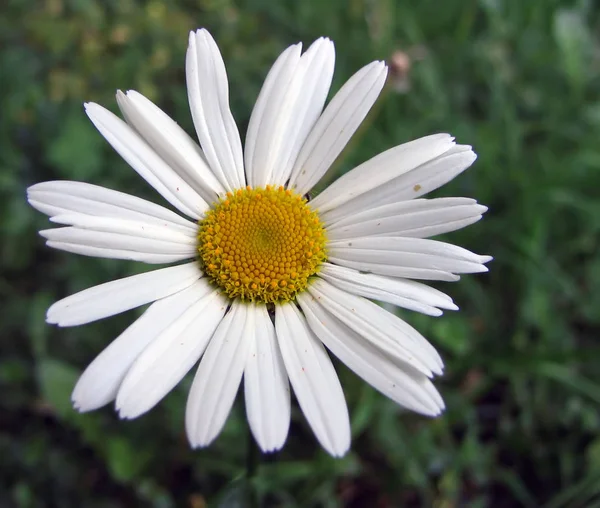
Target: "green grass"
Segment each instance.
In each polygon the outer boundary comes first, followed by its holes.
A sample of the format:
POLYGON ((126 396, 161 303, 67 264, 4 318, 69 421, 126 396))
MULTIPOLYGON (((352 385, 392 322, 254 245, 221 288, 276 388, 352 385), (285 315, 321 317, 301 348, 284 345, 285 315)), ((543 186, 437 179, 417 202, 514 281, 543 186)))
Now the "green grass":
POLYGON ((600 13, 592 1, 455 0, 414 2, 387 0, 238 0, 159 1, 9 0, 0 17, 0 365, 0 507, 149 507, 253 506, 444 507, 591 507, 600 505, 600 256, 600 13), (441 196, 470 196, 491 207, 483 222, 448 236, 450 241, 495 258, 489 273, 442 286, 462 309, 437 319, 402 313, 441 350, 448 372, 438 383, 449 410, 433 421, 402 411, 338 364, 352 417, 353 447, 343 460, 333 460, 320 450, 298 410, 294 410, 289 440, 282 453, 261 458, 250 480, 247 476, 249 447, 243 404, 239 400, 222 435, 208 450, 189 451, 182 425, 188 379, 149 414, 133 422, 120 422, 110 407, 82 416, 70 408, 69 396, 78 374, 137 314, 133 312, 84 327, 60 330, 43 322, 48 304, 77 290, 143 269, 135 264, 79 257, 47 249, 37 234, 48 222, 25 203, 25 187, 50 178, 84 180, 157 200, 157 196, 109 147, 83 114, 82 102, 97 101, 115 110, 114 89, 136 89, 154 100, 192 134, 184 83, 184 55, 189 29, 206 26, 218 41, 229 71, 232 108, 244 134, 252 105, 271 62, 288 44, 327 35, 337 43, 335 90, 361 66, 375 59, 388 59, 397 49, 416 49, 425 56, 412 64, 409 93, 397 93, 390 86, 334 171, 333 178, 388 147, 433 132, 451 132, 461 143, 472 144, 480 157, 473 168, 436 193, 441 196))

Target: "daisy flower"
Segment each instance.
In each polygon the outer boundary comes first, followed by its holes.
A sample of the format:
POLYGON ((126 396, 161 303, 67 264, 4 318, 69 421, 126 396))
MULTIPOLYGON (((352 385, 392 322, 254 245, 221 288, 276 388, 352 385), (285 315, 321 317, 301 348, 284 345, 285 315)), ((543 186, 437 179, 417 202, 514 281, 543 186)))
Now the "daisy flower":
POLYGON ((350 447, 350 426, 346 401, 328 350, 369 384, 400 405, 424 415, 437 416, 445 405, 430 379, 443 373, 443 362, 434 348, 412 327, 371 300, 380 301, 433 316, 457 308, 450 297, 416 280, 457 281, 459 274, 485 272, 489 258, 428 237, 462 228, 479 220, 487 208, 468 198, 420 198, 468 168, 477 159, 470 146, 457 145, 449 134, 434 134, 393 148, 355 167, 310 201, 308 193, 331 166, 367 114, 384 86, 388 69, 384 62, 372 62, 353 75, 324 109, 334 70, 334 45, 328 38, 317 39, 303 54, 300 43, 287 48, 274 63, 259 94, 249 122, 244 149, 229 105, 227 71, 216 43, 206 29, 190 33, 186 62, 187 91, 199 145, 151 101, 134 91, 116 93, 123 120, 96 103, 85 103, 85 111, 95 126, 127 163, 179 212, 118 191, 75 181, 49 181, 28 188, 28 202, 62 227, 40 231, 50 247, 82 255, 153 263, 182 263, 91 287, 55 303, 47 312, 47 322, 63 327, 82 325, 150 303, 144 313, 91 362, 77 383, 71 398, 79 411, 91 411, 114 401, 121 418, 136 418, 151 409, 199 362, 187 401, 185 427, 193 447, 209 445, 222 430, 243 377, 245 405, 251 432, 265 453, 283 447, 290 423, 290 386, 318 441, 329 454, 341 457, 350 447))

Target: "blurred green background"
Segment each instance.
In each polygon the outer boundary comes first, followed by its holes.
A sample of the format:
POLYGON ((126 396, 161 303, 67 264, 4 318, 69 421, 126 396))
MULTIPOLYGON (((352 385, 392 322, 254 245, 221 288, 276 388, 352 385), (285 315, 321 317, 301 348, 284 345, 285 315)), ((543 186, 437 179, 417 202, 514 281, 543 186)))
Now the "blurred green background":
POLYGON ((129 0, 6 0, 0 8, 0 315, 0 507, 240 507, 251 506, 380 507, 600 507, 600 256, 600 13, 593 1, 523 0, 424 0, 420 2, 385 0, 155 0, 148 2, 129 0), (54 301, 86 287, 146 269, 133 263, 80 257, 47 249, 37 232, 49 223, 25 203, 25 187, 50 178, 82 180, 154 199, 161 200, 110 148, 83 114, 82 102, 95 101, 115 110, 114 89, 135 89, 150 97, 193 134, 185 90, 184 57, 189 29, 206 26, 218 41, 229 71, 232 109, 244 134, 252 105, 272 61, 289 44, 326 35, 335 40, 337 52, 334 92, 356 69, 377 58, 395 62, 395 71, 371 116, 335 168, 337 175, 388 147, 434 132, 452 132, 460 143, 472 144, 479 155, 475 166, 435 195, 474 197, 491 208, 482 222, 446 238, 475 251, 496 256, 489 274, 463 277, 460 283, 441 285, 462 309, 437 319, 402 313, 439 348, 447 364, 447 374, 437 383, 449 408, 441 418, 430 420, 402 411, 337 363, 352 417, 353 447, 343 460, 332 460, 318 446, 299 411, 294 409, 289 441, 282 452, 253 461, 242 402, 238 401, 223 433, 211 448, 191 452, 185 439, 183 417, 189 378, 149 414, 135 421, 120 422, 111 407, 81 416, 72 409, 68 398, 79 373, 140 311, 135 311, 83 327, 60 329, 44 324, 45 309, 54 301))

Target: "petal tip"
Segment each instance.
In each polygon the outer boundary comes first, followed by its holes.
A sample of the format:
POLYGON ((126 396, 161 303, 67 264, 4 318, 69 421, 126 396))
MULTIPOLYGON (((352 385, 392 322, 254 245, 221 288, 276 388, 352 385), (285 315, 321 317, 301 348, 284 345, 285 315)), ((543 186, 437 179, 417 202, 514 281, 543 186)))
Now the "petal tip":
POLYGON ((50 310, 49 310, 46 315, 46 323, 60 326, 59 319, 55 316, 51 316, 50 314, 50 310))
POLYGON ((262 452, 266 454, 271 454, 276 453, 282 449, 284 443, 276 443, 278 444, 268 443, 269 444, 264 443, 262 444, 257 441, 257 443, 262 452))
POLYGON ((94 102, 84 102, 84 107, 85 111, 89 114, 92 110, 102 107, 100 105, 94 102))
POLYGON ((340 458, 344 457, 349 450, 350 446, 348 442, 348 445, 335 450, 334 449, 330 450, 327 450, 330 455, 335 458, 340 458))
POLYGON ((130 420, 134 419, 142 413, 138 412, 131 411, 131 408, 120 407, 117 403, 115 406, 117 413, 120 419, 125 420, 130 420))
POLYGON ((90 404, 85 401, 84 393, 79 393, 82 392, 81 388, 78 388, 79 384, 78 383, 72 393, 71 400, 74 409, 79 413, 85 413, 90 412, 101 407, 101 405, 95 404, 90 404))

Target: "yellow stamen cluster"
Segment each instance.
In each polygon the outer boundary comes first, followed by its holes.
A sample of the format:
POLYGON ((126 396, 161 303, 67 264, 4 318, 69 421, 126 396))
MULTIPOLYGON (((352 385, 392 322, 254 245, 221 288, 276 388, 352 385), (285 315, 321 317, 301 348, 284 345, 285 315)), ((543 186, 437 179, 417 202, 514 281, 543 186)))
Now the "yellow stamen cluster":
POLYGON ((311 210, 305 199, 289 190, 268 186, 255 188, 247 187, 231 193, 214 205, 199 224, 198 243, 199 259, 203 270, 229 297, 265 303, 283 302, 293 300, 296 294, 306 289, 310 277, 318 271, 319 265, 326 260, 326 241, 324 228, 317 213, 311 210))

